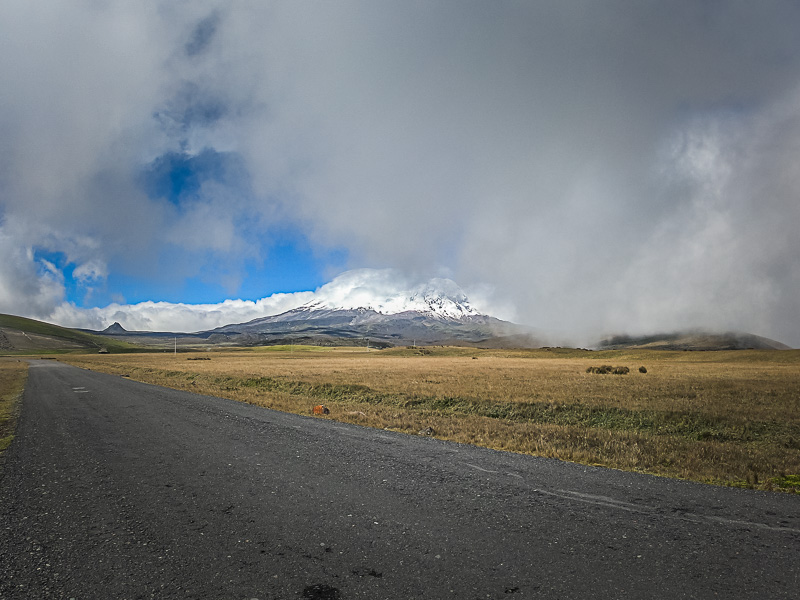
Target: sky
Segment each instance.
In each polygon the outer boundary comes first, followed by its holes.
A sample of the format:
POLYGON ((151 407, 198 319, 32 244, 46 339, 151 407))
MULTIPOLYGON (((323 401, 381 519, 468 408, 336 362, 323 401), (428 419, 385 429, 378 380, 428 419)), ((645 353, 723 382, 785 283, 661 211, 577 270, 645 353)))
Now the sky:
POLYGON ((351 269, 373 269, 380 283, 392 272, 405 284, 443 276, 458 282, 479 310, 560 335, 579 346, 611 333, 643 334, 694 328, 748 331, 800 348, 800 234, 800 3, 791 1, 647 0, 364 2, 147 1, 124 3, 5 0, 0 9, 0 311, 68 325, 103 329, 116 317, 155 327, 169 320, 172 331, 204 329, 203 324, 282 309, 351 269))

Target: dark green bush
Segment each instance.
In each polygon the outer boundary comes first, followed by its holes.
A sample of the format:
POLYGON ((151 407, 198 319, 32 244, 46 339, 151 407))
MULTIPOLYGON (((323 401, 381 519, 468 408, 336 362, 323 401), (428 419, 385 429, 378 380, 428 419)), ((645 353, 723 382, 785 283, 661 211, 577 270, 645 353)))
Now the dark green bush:
POLYGON ((629 368, 624 366, 614 367, 610 365, 604 365, 597 367, 588 367, 586 371, 587 373, 604 374, 616 374, 620 375, 629 373, 629 368))

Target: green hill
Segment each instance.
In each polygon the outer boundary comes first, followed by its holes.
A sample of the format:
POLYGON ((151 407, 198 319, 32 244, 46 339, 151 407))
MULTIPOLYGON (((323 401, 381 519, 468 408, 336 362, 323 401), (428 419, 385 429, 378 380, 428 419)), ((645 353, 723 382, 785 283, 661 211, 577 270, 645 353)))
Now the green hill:
POLYGON ((130 343, 95 335, 85 332, 63 327, 32 319, 12 315, 0 314, 0 354, 18 354, 72 351, 98 351, 105 349, 111 353, 128 352, 135 351, 139 347, 130 343))

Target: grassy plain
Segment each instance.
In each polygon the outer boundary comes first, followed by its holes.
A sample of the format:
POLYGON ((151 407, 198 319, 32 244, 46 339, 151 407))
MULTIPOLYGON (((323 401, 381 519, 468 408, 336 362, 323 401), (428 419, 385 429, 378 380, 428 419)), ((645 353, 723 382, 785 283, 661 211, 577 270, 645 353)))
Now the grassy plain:
POLYGON ((284 411, 309 414, 313 405, 325 403, 331 410, 329 418, 415 434, 430 427, 437 438, 584 463, 727 485, 800 492, 800 351, 745 351, 711 352, 543 350, 483 350, 450 348, 400 349, 366 352, 364 348, 313 349, 306 347, 273 347, 246 350, 176 354, 64 356, 59 359, 87 368, 120 374, 150 383, 244 401, 284 411), (628 375, 586 373, 588 367, 606 365, 630 367, 628 375))
POLYGON ((28 364, 15 359, 5 358, 0 358, 0 458, 13 439, 16 421, 18 401, 26 382, 28 364))

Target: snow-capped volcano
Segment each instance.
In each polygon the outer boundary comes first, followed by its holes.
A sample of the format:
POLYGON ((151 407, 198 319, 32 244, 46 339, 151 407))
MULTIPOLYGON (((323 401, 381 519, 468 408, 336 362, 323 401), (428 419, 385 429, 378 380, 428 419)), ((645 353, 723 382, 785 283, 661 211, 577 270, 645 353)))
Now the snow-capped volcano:
POLYGON ((247 344, 280 343, 302 341, 306 343, 351 343, 356 340, 388 345, 417 344, 477 344, 512 336, 528 336, 528 332, 515 325, 482 313, 472 307, 464 291, 453 280, 438 278, 419 284, 410 284, 392 270, 361 269, 344 273, 316 290, 305 303, 279 314, 258 318, 245 323, 227 325, 206 333, 247 344))
POLYGON ((425 283, 410 287, 398 285, 395 280, 389 279, 391 273, 362 269, 345 273, 318 289, 314 299, 301 306, 299 310, 322 310, 335 311, 340 310, 373 311, 382 315, 394 315, 407 312, 418 312, 441 319, 459 320, 467 317, 484 316, 472 307, 466 295, 460 287, 450 279, 436 278, 425 283))

